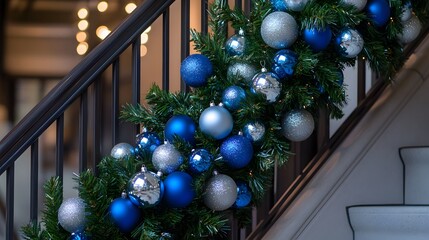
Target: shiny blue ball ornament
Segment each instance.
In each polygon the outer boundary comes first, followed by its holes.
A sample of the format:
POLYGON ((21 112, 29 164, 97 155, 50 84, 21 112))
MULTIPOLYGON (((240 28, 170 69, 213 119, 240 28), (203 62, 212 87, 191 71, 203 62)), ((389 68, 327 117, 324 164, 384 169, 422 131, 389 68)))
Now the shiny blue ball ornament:
POLYGON ((294 74, 295 68, 296 65, 298 61, 298 57, 296 53, 290 50, 286 49, 282 49, 276 53, 273 59, 273 63, 272 70, 280 79, 282 79, 290 77, 294 74))
POLYGON ((175 136, 177 136, 193 145, 194 143, 195 145, 195 137, 196 125, 192 119, 188 116, 184 115, 175 115, 168 120, 166 124, 164 132, 165 136, 166 139, 171 143, 175 142, 174 141, 175 136))
POLYGON ((198 174, 208 170, 212 164, 212 163, 214 159, 213 155, 208 151, 204 149, 198 149, 194 151, 193 151, 190 157, 189 158, 189 168, 191 172, 198 174))
POLYGON ((304 29, 303 36, 304 40, 311 48, 314 52, 319 52, 325 49, 326 49, 330 42, 332 37, 332 32, 329 26, 324 27, 326 28, 320 29, 314 28, 304 29))
POLYGON ((84 232, 74 232, 76 233, 72 233, 70 237, 69 236, 68 240, 87 240, 89 239, 84 232))
POLYGON ((144 132, 142 133, 137 135, 136 139, 136 143, 137 145, 136 149, 139 154, 143 154, 144 152, 151 153, 159 146, 161 145, 161 141, 159 137, 156 133, 152 132, 144 132))
POLYGON ((187 206, 191 203, 195 196, 195 191, 192 185, 192 181, 193 181, 192 177, 188 174, 184 172, 173 172, 166 177, 164 181, 164 195, 163 199, 168 206, 174 208, 183 208, 187 206))
POLYGON ((386 0, 369 0, 366 7, 367 16, 372 20, 373 24, 377 27, 382 27, 386 25, 390 17, 391 11, 390 13, 390 9, 389 2, 386 0))
POLYGON ((237 198, 233 206, 236 208, 242 208, 248 206, 251 201, 252 197, 252 194, 249 187, 248 186, 244 181, 239 181, 241 180, 237 181, 236 180, 237 188, 237 198))
POLYGON ((110 217, 114 224, 118 227, 121 232, 128 233, 132 231, 138 224, 141 218, 142 214, 139 208, 135 205, 127 198, 121 197, 113 200, 109 207, 109 211, 110 217))
POLYGON ((213 68, 212 64, 209 59, 205 56, 201 54, 194 54, 187 57, 182 63, 180 69, 180 73, 182 78, 186 84, 192 87, 200 87, 206 85, 209 77, 213 74, 213 68))
POLYGON ((246 97, 244 89, 238 86, 230 86, 223 91, 222 96, 222 102, 225 106, 227 108, 230 110, 235 110, 239 109, 242 105, 242 103, 246 97))
POLYGON ((285 11, 287 10, 287 6, 286 5, 285 0, 270 0, 272 6, 274 10, 279 11, 285 11))
POLYGON ((212 137, 217 140, 223 139, 228 136, 231 132, 233 128, 233 119, 231 115, 228 110, 223 107, 219 106, 211 106, 205 109, 200 116, 199 121, 199 126, 202 132, 212 137))
POLYGON ((234 169, 241 169, 249 164, 253 156, 253 148, 252 144, 249 139, 241 135, 236 135, 230 137, 223 141, 220 147, 220 153, 224 160, 228 166, 234 169))
POLYGON ((244 31, 240 30, 239 33, 234 35, 228 39, 225 45, 226 52, 231 56, 240 56, 244 55, 246 48, 246 39, 244 35, 244 31))

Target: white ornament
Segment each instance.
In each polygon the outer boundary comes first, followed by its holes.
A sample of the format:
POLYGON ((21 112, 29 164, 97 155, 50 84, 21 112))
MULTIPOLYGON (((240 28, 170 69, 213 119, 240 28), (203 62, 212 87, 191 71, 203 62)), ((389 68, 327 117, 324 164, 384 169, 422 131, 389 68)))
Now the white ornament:
POLYGON ((407 44, 411 42, 417 38, 421 31, 422 27, 422 25, 419 19, 414 15, 407 21, 402 23, 403 25, 403 31, 402 33, 397 35, 398 40, 403 44, 407 44))

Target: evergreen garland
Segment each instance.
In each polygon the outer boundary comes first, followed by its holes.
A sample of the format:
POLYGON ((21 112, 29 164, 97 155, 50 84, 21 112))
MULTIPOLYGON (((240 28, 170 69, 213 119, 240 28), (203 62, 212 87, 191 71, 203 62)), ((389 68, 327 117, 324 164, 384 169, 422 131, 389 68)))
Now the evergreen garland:
MULTIPOLYGON (((124 105, 121 119, 140 125, 163 137, 166 123, 174 115, 187 115, 196 123, 201 114, 210 104, 222 102, 222 92, 229 86, 239 86, 246 90, 246 97, 239 110, 230 112, 234 120, 232 134, 237 134, 249 120, 260 120, 266 127, 265 137, 262 143, 253 145, 254 150, 253 159, 246 167, 239 169, 232 169, 223 162, 220 156, 220 146, 222 142, 214 139, 197 128, 195 135, 196 142, 195 146, 178 137, 173 140, 176 149, 187 159, 193 148, 208 150, 216 159, 208 170, 200 174, 192 174, 193 184, 196 194, 191 204, 185 208, 170 208, 162 203, 153 207, 142 209, 143 218, 131 233, 122 233, 111 220, 109 214, 109 206, 113 200, 120 197, 130 179, 144 165, 153 173, 157 170, 152 163, 150 153, 137 154, 118 160, 110 156, 103 158, 99 165, 98 176, 89 170, 80 174, 76 179, 80 197, 85 201, 87 214, 84 234, 93 239, 227 239, 229 229, 228 219, 231 215, 238 219, 240 226, 245 226, 250 222, 251 207, 261 201, 271 185, 273 170, 276 163, 281 165, 287 162, 290 155, 289 142, 281 133, 282 125, 282 114, 292 110, 304 108, 316 116, 319 108, 326 108, 333 118, 340 118, 342 114, 342 106, 346 103, 345 86, 338 83, 338 72, 349 66, 354 66, 356 58, 347 58, 340 55, 332 41, 325 50, 315 53, 303 39, 301 35, 289 49, 295 52, 298 58, 294 74, 287 81, 283 81, 279 100, 273 104, 268 102, 262 94, 253 94, 244 79, 238 75, 228 76, 228 67, 235 62, 240 61, 256 66, 269 68, 273 63, 273 55, 278 51, 266 45, 260 34, 263 19, 274 11, 272 1, 253 0, 252 9, 249 15, 238 9, 230 9, 226 0, 215 0, 209 9, 209 26, 211 30, 208 35, 192 30, 191 35, 197 51, 209 58, 213 68, 213 73, 204 87, 195 88, 186 93, 167 93, 154 84, 146 97, 148 108, 141 105, 124 105), (214 211, 205 206, 203 199, 207 182, 211 177, 214 170, 231 177, 236 181, 241 180, 248 184, 252 194, 252 201, 250 205, 242 208, 230 208, 225 211, 214 211), (227 37, 228 23, 236 30, 243 29, 247 43, 245 53, 241 56, 231 56, 224 50, 227 37)), ((314 28, 320 30, 329 25, 335 37, 346 26, 357 30, 364 39, 363 51, 357 56, 368 60, 371 68, 386 79, 391 79, 404 63, 403 47, 396 37, 404 30, 400 18, 406 0, 390 0, 391 17, 385 27, 375 27, 365 11, 359 11, 353 6, 343 4, 337 0, 309 1, 301 12, 286 11, 298 22, 300 34, 304 29, 314 28)), ((71 235, 58 224, 58 210, 62 201, 62 185, 59 178, 53 178, 45 184, 46 206, 41 224, 33 223, 23 228, 26 239, 66 239, 71 235)), ((424 1, 411 1, 414 12, 424 24, 428 21, 429 3, 424 1)), ((189 163, 185 160, 176 171, 189 172, 189 163)))

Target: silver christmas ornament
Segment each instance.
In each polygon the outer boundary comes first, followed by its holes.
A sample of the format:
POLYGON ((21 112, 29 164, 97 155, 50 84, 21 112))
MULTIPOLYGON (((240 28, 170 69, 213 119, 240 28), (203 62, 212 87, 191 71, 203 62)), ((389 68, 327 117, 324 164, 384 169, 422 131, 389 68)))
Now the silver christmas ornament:
POLYGON ((226 175, 222 174, 218 174, 214 173, 216 174, 207 182, 205 191, 203 196, 205 205, 209 208, 215 211, 222 211, 227 209, 234 204, 237 197, 237 186, 234 180, 230 177, 226 175))
POLYGON ((253 142, 258 142, 262 140, 265 134, 265 127, 261 122, 257 121, 252 121, 248 123, 243 127, 243 136, 244 136, 253 142))
POLYGON ((362 37, 358 31, 350 28, 345 28, 339 33, 336 39, 336 42, 337 48, 340 54, 345 57, 350 58, 355 58, 362 50, 364 45, 364 41, 362 37))
POLYGON ((409 20, 402 23, 403 25, 403 29, 402 33, 397 35, 398 40, 403 44, 407 44, 411 42, 416 39, 419 35, 422 29, 422 25, 419 19, 414 15, 409 19, 409 20))
POLYGON ((147 171, 146 167, 142 167, 141 171, 133 176, 128 183, 127 192, 132 203, 143 208, 155 206, 161 201, 164 189, 163 184, 160 178, 161 173, 157 174, 153 173, 154 172, 147 171))
POLYGON ((410 20, 413 15, 412 6, 410 2, 405 3, 402 7, 402 11, 400 16, 400 20, 403 22, 410 20))
POLYGON ((285 114, 283 117, 281 125, 282 127, 282 132, 285 137, 291 141, 299 142, 304 140, 308 138, 312 133, 314 129, 314 120, 312 116, 308 111, 302 109, 300 110, 293 110, 285 114))
POLYGON ((183 157, 177 149, 173 145, 169 143, 165 143, 165 144, 158 146, 153 153, 152 158, 152 162, 155 168, 165 174, 168 174, 176 170, 183 162, 183 157))
POLYGON ((265 95, 268 102, 272 103, 276 101, 280 95, 281 91, 281 84, 279 81, 279 79, 276 74, 269 72, 264 68, 263 68, 260 73, 254 76, 253 80, 252 81, 252 86, 251 91, 254 93, 261 93, 265 95))
POLYGON ((70 198, 64 201, 63 202, 58 210, 58 220, 63 229, 71 233, 80 231, 84 230, 86 222, 85 203, 83 199, 77 197, 75 198, 70 198))
POLYGON ((355 7, 360 11, 364 9, 367 3, 367 0, 342 0, 342 3, 349 5, 351 5, 355 7))
POLYGON ((286 48, 292 45, 296 40, 298 36, 298 25, 295 19, 289 14, 285 12, 280 11, 276 11, 266 16, 263 21, 261 27, 261 35, 265 43, 269 46, 275 49, 281 49, 286 48))
POLYGON ((242 62, 237 62, 235 63, 234 63, 228 67, 227 74, 228 78, 232 78, 236 76, 243 78, 245 81, 251 83, 252 81, 253 76, 257 73, 257 69, 253 66, 250 64, 242 62))
POLYGON ((302 11, 308 2, 310 0, 284 0, 285 4, 287 8, 288 9, 292 11, 302 11))
POLYGON ((205 109, 200 116, 199 121, 199 126, 202 132, 218 140, 227 137, 231 132, 233 128, 233 119, 230 113, 224 107, 218 106, 213 106, 205 109))
POLYGON ((119 159, 132 156, 134 153, 134 147, 131 145, 127 143, 118 143, 112 148, 111 152, 111 156, 116 159, 119 159))

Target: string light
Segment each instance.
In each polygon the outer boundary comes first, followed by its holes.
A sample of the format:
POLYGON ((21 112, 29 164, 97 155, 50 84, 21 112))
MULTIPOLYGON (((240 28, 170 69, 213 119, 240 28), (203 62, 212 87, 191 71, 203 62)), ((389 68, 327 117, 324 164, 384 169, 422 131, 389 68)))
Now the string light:
POLYGON ((77 14, 80 20, 81 19, 85 19, 88 15, 88 10, 86 8, 82 8, 78 10, 77 14))
POLYGON ((96 30, 96 34, 98 38, 99 37, 102 41, 103 40, 109 35, 111 31, 109 30, 107 26, 101 25, 103 26, 99 26, 96 30))
POLYGON ((108 3, 105 1, 101 1, 97 4, 97 8, 99 12, 105 12, 108 8, 108 3))
POLYGON ((125 7, 125 9, 126 13, 130 14, 132 12, 137 8, 137 5, 136 4, 131 2, 132 3, 128 3, 125 7))
POLYGON ((88 28, 89 24, 90 23, 86 20, 82 20, 78 22, 78 29, 82 31, 84 31, 88 28))
POLYGON ((86 41, 87 37, 87 33, 85 32, 78 32, 76 35, 76 39, 78 42, 82 42, 86 41))
POLYGON ((83 55, 87 52, 89 47, 88 44, 89 43, 84 42, 80 42, 82 43, 79 43, 76 49, 76 50, 79 55, 83 55))

